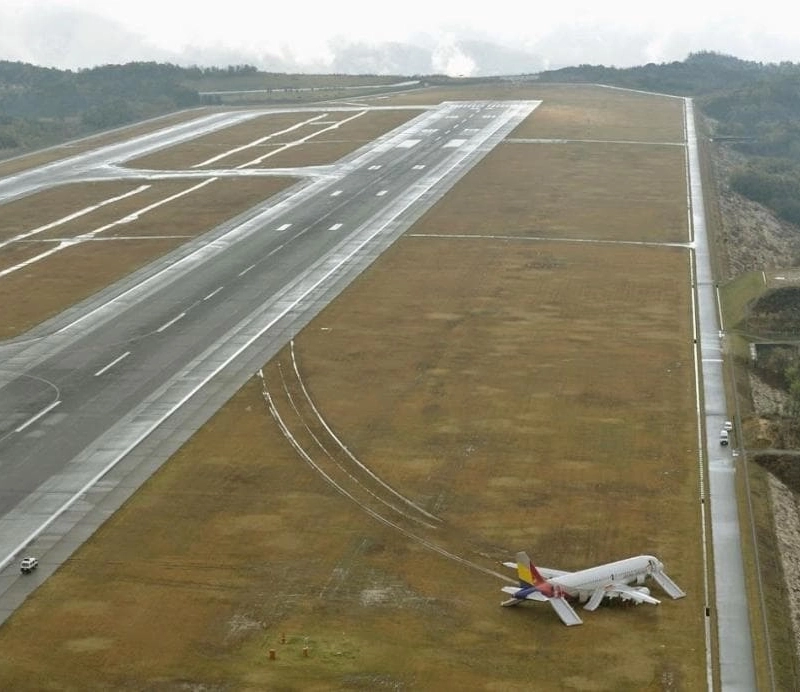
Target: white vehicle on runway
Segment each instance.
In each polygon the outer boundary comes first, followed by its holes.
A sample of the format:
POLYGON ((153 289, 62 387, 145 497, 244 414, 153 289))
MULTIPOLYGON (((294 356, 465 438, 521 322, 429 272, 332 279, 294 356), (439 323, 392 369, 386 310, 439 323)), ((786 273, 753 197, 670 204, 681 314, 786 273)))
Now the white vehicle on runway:
POLYGON ((20 569, 23 574, 28 574, 34 570, 38 567, 38 561, 35 557, 27 556, 22 559, 20 565, 20 569))

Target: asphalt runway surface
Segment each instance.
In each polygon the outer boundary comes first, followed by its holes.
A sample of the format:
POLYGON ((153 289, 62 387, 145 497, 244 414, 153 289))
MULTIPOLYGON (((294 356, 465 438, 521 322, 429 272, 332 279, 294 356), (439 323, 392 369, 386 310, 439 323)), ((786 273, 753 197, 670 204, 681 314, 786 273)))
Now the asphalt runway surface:
MULTIPOLYGON (((385 249, 539 104, 535 101, 445 103, 422 110, 420 115, 336 164, 296 171, 304 180, 286 192, 241 215, 23 336, 0 345, 0 616, 1 622, 217 409, 385 249), (15 561, 25 553, 37 554, 41 566, 33 578, 20 579, 15 561)), ((125 171, 125 161, 264 113, 239 111, 204 117, 0 180, 0 201, 16 199, 53 185, 84 180, 272 174, 276 171, 201 170, 161 172, 125 171)))

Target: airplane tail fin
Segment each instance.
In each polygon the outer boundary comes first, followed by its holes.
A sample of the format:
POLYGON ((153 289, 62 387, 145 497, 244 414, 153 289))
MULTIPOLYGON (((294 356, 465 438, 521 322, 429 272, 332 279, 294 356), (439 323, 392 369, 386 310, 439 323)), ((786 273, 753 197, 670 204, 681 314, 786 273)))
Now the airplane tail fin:
POLYGON ((538 571, 526 552, 522 551, 517 553, 516 559, 517 561, 517 571, 519 580, 521 586, 539 586, 546 581, 538 571))

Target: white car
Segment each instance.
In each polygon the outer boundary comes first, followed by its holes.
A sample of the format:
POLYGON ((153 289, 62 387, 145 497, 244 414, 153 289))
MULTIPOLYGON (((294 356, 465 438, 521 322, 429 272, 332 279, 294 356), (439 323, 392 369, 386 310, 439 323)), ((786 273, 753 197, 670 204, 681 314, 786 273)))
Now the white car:
POLYGON ((27 574, 35 570, 38 566, 38 561, 36 558, 29 556, 23 558, 20 564, 20 568, 22 573, 27 574))
POLYGON ((727 430, 723 429, 720 432, 720 442, 721 446, 728 446, 729 442, 729 434, 727 430))

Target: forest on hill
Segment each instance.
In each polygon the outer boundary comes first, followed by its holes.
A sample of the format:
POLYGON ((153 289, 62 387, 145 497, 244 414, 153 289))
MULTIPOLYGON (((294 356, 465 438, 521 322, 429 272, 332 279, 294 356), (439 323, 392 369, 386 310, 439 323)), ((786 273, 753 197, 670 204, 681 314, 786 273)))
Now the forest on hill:
POLYGON ((561 69, 541 74, 539 80, 553 82, 591 82, 693 97, 697 106, 712 122, 714 138, 729 141, 732 147, 747 157, 747 163, 732 173, 729 182, 733 190, 769 208, 783 220, 800 226, 800 63, 764 64, 710 52, 691 54, 685 61, 621 69, 610 67, 585 65, 561 69))
POLYGON ((240 65, 224 67, 187 67, 151 62, 130 63, 123 65, 108 65, 76 71, 47 68, 19 62, 0 61, 0 159, 39 148, 187 108, 218 103, 219 99, 209 91, 260 90, 274 103, 344 96, 343 88, 364 85, 381 85, 402 81, 402 77, 383 75, 308 75, 259 72, 254 66, 240 65))
MULTIPOLYGON (((18 62, 0 61, 0 159, 24 152, 186 108, 217 102, 214 91, 261 90, 272 103, 337 97, 336 90, 359 85, 383 85, 409 78, 385 75, 291 75, 261 72, 249 65, 200 68, 150 62, 109 65, 75 71, 46 68, 18 62)), ((746 157, 747 163, 732 173, 729 183, 735 191, 770 208, 783 220, 800 225, 800 63, 762 64, 708 51, 691 54, 684 61, 625 68, 582 65, 529 76, 538 81, 599 83, 691 97, 713 125, 713 137, 726 140, 746 157)), ((454 80, 440 75, 424 77, 430 83, 486 82, 502 78, 454 80)))

